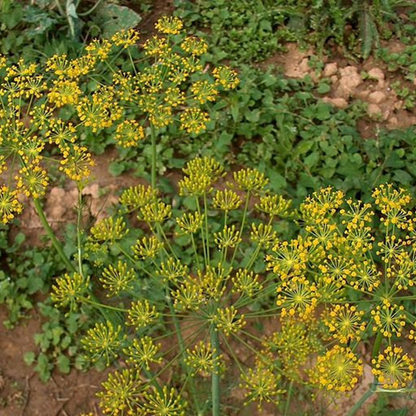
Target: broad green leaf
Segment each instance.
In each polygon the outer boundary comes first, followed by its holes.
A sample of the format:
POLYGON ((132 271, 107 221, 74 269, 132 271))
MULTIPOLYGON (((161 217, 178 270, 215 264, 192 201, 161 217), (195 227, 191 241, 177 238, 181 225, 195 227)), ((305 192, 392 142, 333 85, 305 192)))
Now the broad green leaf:
POLYGON ((104 3, 100 5, 96 12, 96 19, 99 20, 103 29, 103 37, 110 37, 120 30, 125 30, 136 27, 142 19, 140 15, 131 9, 127 7, 109 3, 104 3))
POLYGON ((377 31, 371 15, 365 8, 363 8, 360 15, 359 22, 360 36, 362 40, 361 49, 362 55, 364 59, 367 59, 370 54, 372 50, 375 39, 375 31, 377 31))

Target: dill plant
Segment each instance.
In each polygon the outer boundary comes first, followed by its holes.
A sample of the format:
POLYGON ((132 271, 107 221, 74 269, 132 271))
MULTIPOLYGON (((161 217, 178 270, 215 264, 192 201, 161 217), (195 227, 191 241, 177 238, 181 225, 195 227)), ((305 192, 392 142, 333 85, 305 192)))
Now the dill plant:
POLYGON ((327 187, 307 197, 297 211, 290 211, 290 202, 267 191, 267 179, 255 169, 243 169, 234 173, 224 187, 223 167, 210 158, 191 160, 184 169, 185 176, 179 183, 179 193, 188 199, 188 204, 177 209, 166 203, 154 189, 140 185, 126 190, 121 197, 121 216, 105 219, 94 226, 87 242, 87 252, 98 268, 91 275, 111 299, 115 297, 114 287, 120 290, 113 303, 91 299, 81 284, 79 291, 67 291, 62 283, 71 279, 67 276, 58 279, 53 296, 58 303, 79 306, 85 303, 120 313, 123 324, 116 326, 109 320, 96 323, 83 340, 87 354, 91 359, 122 360, 128 367, 111 375, 99 395, 105 414, 204 414, 207 410, 200 400, 198 377, 202 380, 211 375, 212 414, 220 415, 220 387, 229 373, 232 378, 239 374, 239 386, 245 393, 245 403, 257 402, 261 409, 266 403, 286 403, 284 413, 290 414, 290 398, 295 387, 312 389, 326 404, 354 390, 360 381, 365 363, 371 366, 374 379, 368 391, 350 410, 348 416, 353 415, 371 395, 380 392, 411 394, 415 365, 408 343, 414 343, 416 319, 413 305, 416 274, 416 229, 411 197, 405 190, 384 184, 373 191, 374 203, 364 203, 346 198, 342 192, 327 187), (296 220, 299 231, 297 237, 287 241, 277 239, 276 228, 283 217, 296 220), (129 246, 122 242, 133 230, 127 223, 127 213, 134 213, 144 225, 138 239, 129 246), (134 286, 133 273, 137 280, 153 281, 153 289, 165 293, 164 298, 153 301, 134 286), (272 322, 275 331, 264 334, 254 329, 253 322, 272 322), (169 386, 165 375, 173 365, 183 377, 169 386), (111 267, 106 253, 115 245, 122 260, 111 267), (371 357, 362 354, 361 344, 371 345, 371 357), (250 360, 240 359, 243 350, 252 355, 250 360), (113 276, 109 285, 109 269, 113 276))
POLYGON ((150 135, 152 143, 152 164, 151 183, 155 187, 156 175, 156 143, 158 131, 176 122, 185 135, 191 136, 204 130, 209 119, 208 104, 214 102, 222 91, 234 88, 238 83, 236 72, 225 66, 214 68, 211 74, 203 68, 201 56, 207 52, 208 46, 203 40, 184 34, 182 20, 165 16, 156 23, 156 29, 161 33, 139 45, 139 31, 132 29, 116 33, 111 39, 94 40, 85 47, 84 54, 75 59, 70 59, 65 55, 54 55, 43 65, 21 59, 16 63, 11 63, 5 56, 0 56, 0 75, 2 82, 0 93, 1 108, 0 133, 0 173, 10 167, 12 172, 8 181, 0 187, 0 220, 6 224, 22 211, 23 206, 18 196, 22 194, 33 200, 37 211, 48 233, 69 269, 73 269, 62 252, 48 225, 39 201, 47 189, 51 164, 55 163, 60 171, 77 184, 80 194, 90 178, 91 169, 94 164, 91 153, 82 142, 82 137, 110 135, 118 146, 123 148, 135 146, 150 135), (124 70, 118 58, 124 54, 130 64, 124 70), (134 53, 139 58, 133 60, 132 49, 134 53))
POLYGON ((274 275, 265 271, 264 255, 277 240, 275 228, 281 219, 290 215, 290 202, 267 190, 268 179, 256 169, 240 169, 226 181, 224 167, 211 158, 198 158, 189 162, 184 169, 184 177, 179 183, 179 193, 188 203, 176 209, 154 188, 140 185, 125 190, 120 198, 121 208, 119 214, 102 220, 93 227, 84 248, 92 269, 82 284, 78 274, 57 278, 52 297, 57 304, 72 308, 86 304, 115 313, 92 327, 83 339, 86 355, 92 362, 100 360, 108 364, 121 359, 127 367, 110 375, 99 395, 101 409, 107 414, 206 414, 211 407, 213 416, 222 414, 220 396, 222 378, 237 378, 246 393, 246 402, 277 402, 284 390, 281 384, 281 374, 269 370, 262 352, 261 332, 252 328, 256 323, 276 317, 276 307, 260 309, 276 291, 274 275), (100 301, 90 297, 86 286, 103 292, 100 301), (180 375, 169 387, 166 378, 172 368, 180 375), (202 389, 211 376, 211 398, 205 397, 202 389), (140 221, 138 230, 131 226, 132 214, 140 221), (243 359, 236 354, 236 344, 247 358, 243 359), (115 249, 118 262, 112 260, 111 253, 115 249), (254 370, 249 363, 249 359, 257 362, 254 370), (142 291, 143 286, 150 286, 152 291, 142 291), (162 293, 158 299, 150 293, 162 293))
POLYGON ((348 414, 353 415, 369 396, 378 391, 412 392, 414 361, 402 340, 414 341, 416 318, 410 302, 414 301, 416 236, 414 214, 410 209, 411 198, 404 190, 388 185, 375 189, 373 205, 346 199, 343 193, 327 187, 307 198, 294 215, 300 231, 295 239, 280 241, 275 234, 281 218, 289 215, 289 202, 267 191, 267 178, 256 169, 241 169, 225 184, 223 167, 213 159, 196 159, 188 163, 178 189, 186 204, 178 208, 176 199, 170 205, 156 189, 156 143, 158 131, 177 121, 186 134, 197 134, 205 128, 209 114, 201 107, 214 101, 220 92, 237 86, 236 73, 227 67, 214 68, 211 76, 203 70, 200 58, 208 47, 202 40, 184 35, 180 19, 163 17, 155 26, 163 35, 151 38, 141 46, 142 60, 135 61, 129 50, 139 42, 136 30, 116 34, 111 40, 92 41, 81 58, 70 60, 65 56, 53 56, 44 67, 22 61, 12 64, 0 57, 1 76, 0 167, 14 172, 0 190, 0 220, 8 224, 23 208, 19 193, 32 199, 42 222, 69 272, 56 279, 52 297, 57 306, 74 310, 86 304, 98 307, 104 317, 89 330, 82 342, 91 361, 123 360, 125 367, 111 374, 99 394, 103 413, 115 415, 141 414, 158 415, 202 414, 211 406, 213 416, 221 413, 221 380, 238 374, 246 403, 279 403, 286 394, 285 414, 289 414, 291 393, 295 386, 308 386, 335 398, 354 389, 362 376, 365 358, 359 355, 359 344, 373 342, 371 363, 374 379, 372 386, 348 414), (75 263, 66 256, 45 217, 40 201, 48 186, 48 163, 56 163, 65 175, 76 182, 80 194, 90 178, 93 161, 89 151, 78 139, 86 131, 99 135, 108 130, 121 147, 135 146, 149 134, 153 142, 151 188, 141 185, 126 190, 120 198, 123 211, 94 225, 84 243, 81 228, 81 195, 78 210, 78 250, 75 263), (201 401, 199 381, 210 375, 212 399, 201 401), (123 72, 116 65, 117 57, 125 53, 131 61, 131 73, 123 72), (277 327, 275 332, 263 336, 253 325, 270 321, 277 327), (167 373, 173 368, 183 377, 169 385, 167 373), (245 362, 235 353, 237 344, 251 357, 245 362), (85 83, 96 79, 98 86, 90 92, 85 83), (153 297, 147 296, 144 283, 153 290, 153 297), (135 228, 132 215, 142 224, 135 228), (102 74, 111 72, 111 82, 102 74), (54 152, 50 159, 45 150, 54 152))

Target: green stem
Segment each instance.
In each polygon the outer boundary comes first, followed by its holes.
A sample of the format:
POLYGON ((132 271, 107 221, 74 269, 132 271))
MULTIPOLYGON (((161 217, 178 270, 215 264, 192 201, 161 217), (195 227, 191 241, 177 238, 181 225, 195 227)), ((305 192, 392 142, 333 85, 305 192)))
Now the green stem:
MULTIPOLYGON (((205 232, 204 227, 201 227, 201 235, 203 247, 204 260, 205 268, 208 264, 207 259, 205 239, 205 232)), ((197 196, 195 196, 196 203, 198 215, 201 216, 201 210, 199 200, 197 196)))
POLYGON ((220 416, 220 367, 219 360, 220 352, 219 335, 216 327, 213 327, 211 334, 211 342, 213 350, 214 367, 212 373, 212 416, 220 416))
POLYGON ((93 12, 100 4, 103 1, 101 0, 97 0, 95 4, 87 11, 82 13, 77 13, 78 16, 82 16, 83 17, 87 16, 93 12))
POLYGON ((208 263, 206 263, 206 266, 208 266, 210 262, 209 242, 209 237, 208 220, 208 216, 207 199, 206 194, 205 192, 203 197, 204 201, 204 209, 206 236, 206 241, 207 259, 208 263))
POLYGON ((201 270, 200 265, 199 258, 196 246, 194 237, 192 233, 190 234, 191 238, 192 245, 194 252, 197 265, 197 269, 200 270, 201 270))
POLYGON ((71 263, 69 259, 65 254, 63 250, 62 246, 55 236, 54 232, 50 226, 44 212, 39 200, 34 198, 34 203, 35 209, 39 217, 43 227, 51 241, 54 247, 69 271, 76 272, 75 266, 71 263))
POLYGON ((381 331, 380 330, 377 334, 373 349, 372 356, 373 359, 377 359, 378 354, 381 346, 382 338, 383 340, 383 335, 381 331))
MULTIPOLYGON (((170 297, 168 289, 166 290, 168 301, 169 307, 172 317, 173 322, 178 340, 179 345, 180 355, 182 358, 186 353, 186 349, 180 326, 170 297)), ((195 406, 196 412, 199 416, 201 407, 197 398, 196 390, 194 380, 192 377, 190 380, 190 392, 193 399, 195 406)), ((181 359, 181 364, 185 371, 189 371, 185 366, 181 359)))
POLYGON ((82 277, 84 277, 83 273, 82 262, 82 251, 81 236, 82 214, 82 195, 81 190, 82 189, 78 188, 78 197, 77 218, 77 238, 78 264, 79 272, 82 277))
POLYGON ((284 416, 287 416, 289 411, 291 398, 293 390, 293 380, 291 380, 289 386, 288 391, 288 395, 286 403, 284 412, 284 416))
POLYGON ((151 185, 153 189, 156 189, 156 161, 157 157, 156 150, 156 134, 154 126, 151 123, 151 137, 152 155, 151 176, 151 185))
MULTIPOLYGON (((377 383, 377 379, 375 378, 372 384, 369 389, 360 399, 350 410, 347 415, 348 416, 354 416, 356 413, 369 398, 374 394, 376 385, 377 383)), ((376 338, 373 348, 372 357, 374 359, 376 359, 380 349, 383 338, 382 332, 378 332, 376 338)))
MULTIPOLYGON (((242 237, 246 219, 248 208, 250 197, 250 191, 247 191, 245 204, 241 226, 239 234, 240 242, 241 242, 242 237)), ((239 245, 239 243, 238 243, 235 248, 232 259, 230 265, 232 266, 234 262, 237 252, 239 245)))
POLYGON ((373 385, 367 391, 360 399, 350 410, 347 415, 348 416, 354 416, 356 413, 369 398, 374 394, 373 385))

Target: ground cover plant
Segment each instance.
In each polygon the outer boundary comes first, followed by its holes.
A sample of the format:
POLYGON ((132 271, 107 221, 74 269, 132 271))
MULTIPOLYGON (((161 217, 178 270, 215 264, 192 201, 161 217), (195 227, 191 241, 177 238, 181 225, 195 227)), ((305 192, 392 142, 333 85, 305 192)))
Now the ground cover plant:
POLYGON ((31 199, 57 255, 29 253, 22 265, 15 248, 2 244, 11 272, 2 278, 0 300, 9 303, 14 321, 33 305, 33 293, 50 289, 49 274, 55 275, 51 297, 39 306, 47 320, 35 339, 40 351, 25 353, 25 362, 34 364, 43 381, 50 377, 55 364, 64 374, 75 368, 114 366, 97 395, 103 414, 243 414, 245 406, 252 413, 301 414, 333 412, 333 405, 360 386, 362 394, 348 403, 344 414, 353 415, 370 399, 388 394, 405 398, 410 409, 414 366, 414 222, 412 197, 414 173, 414 130, 380 132, 375 139, 363 140, 355 123, 365 112, 361 104, 339 111, 318 98, 330 90, 330 80, 288 80, 277 71, 240 67, 238 73, 217 61, 226 55, 209 55, 207 42, 186 34, 182 20, 164 17, 156 24, 158 34, 140 42, 137 30, 127 30, 88 44, 78 58, 56 55, 42 64, 21 60, 2 60, 3 89, 2 154, 7 183, 2 188, 2 222, 15 222, 25 203, 18 194, 31 199), (101 152, 109 143, 121 147, 121 160, 112 164, 114 174, 132 167, 151 184, 132 187, 123 192, 111 215, 90 227, 85 220, 82 192, 92 182, 93 152, 101 152), (67 231, 62 247, 41 206, 50 182, 61 172, 74 182, 79 194, 76 225, 67 231), (170 168, 184 168, 179 180, 168 186, 160 174, 170 168), (43 282, 30 269, 31 257, 46 276, 43 282), (367 387, 362 376, 370 370, 374 382, 367 387), (305 408, 298 408, 296 397, 304 397, 305 408), (397 181, 408 190, 383 183, 397 181))
POLYGON ((394 0, 367 0, 363 1, 325 0, 264 0, 260 1, 250 0, 239 3, 232 3, 222 0, 207 1, 205 0, 189 1, 177 0, 178 13, 198 29, 208 29, 208 36, 213 45, 215 56, 221 59, 225 58, 245 62, 262 60, 273 54, 276 50, 283 49, 287 41, 298 41, 304 46, 313 44, 320 52, 329 46, 337 45, 345 48, 345 52, 367 58, 374 49, 379 49, 381 39, 389 39, 395 31, 400 31, 406 40, 414 34, 415 29, 411 19, 405 21, 396 11, 404 7, 410 7, 409 16, 413 16, 414 4, 408 1, 394 0))

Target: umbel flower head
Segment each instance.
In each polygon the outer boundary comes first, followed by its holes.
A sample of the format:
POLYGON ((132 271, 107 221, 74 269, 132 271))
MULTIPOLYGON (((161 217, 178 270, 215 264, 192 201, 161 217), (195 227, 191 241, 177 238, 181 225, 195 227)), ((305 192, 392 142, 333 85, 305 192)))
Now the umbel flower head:
MULTIPOLYGON (((179 191, 185 198, 170 204, 165 195, 145 186, 132 187, 123 193, 120 199, 125 206, 112 218, 100 222, 92 228, 88 241, 87 254, 104 245, 111 246, 110 254, 90 274, 104 285, 113 299, 102 296, 106 313, 113 314, 114 325, 110 319, 96 325, 87 334, 84 344, 92 360, 110 361, 120 358, 128 368, 141 369, 140 404, 131 404, 138 414, 189 414, 193 412, 192 386, 188 385, 198 376, 200 383, 226 382, 228 368, 232 366, 232 375, 239 374, 246 403, 278 403, 290 384, 306 385, 332 397, 351 392, 360 381, 366 356, 360 356, 362 342, 373 348, 373 373, 380 389, 407 389, 414 372, 413 358, 394 344, 401 338, 414 338, 414 317, 407 307, 415 297, 416 250, 413 212, 406 210, 407 226, 376 221, 377 216, 383 216, 409 202, 405 193, 388 186, 375 195, 383 204, 365 203, 345 198, 344 194, 329 187, 308 196, 298 210, 290 212, 290 202, 272 193, 267 187, 267 178, 260 170, 243 169, 235 173, 231 183, 224 183, 225 168, 214 159, 203 157, 188 162, 183 170, 185 176, 179 183, 179 191), (295 220, 292 239, 284 239, 279 233, 287 218, 295 220), (167 368, 177 375, 170 386, 160 384, 167 368), (273 334, 263 334, 261 328, 265 318, 273 334), (141 221, 137 230, 129 221, 132 215, 141 221), (184 381, 183 391, 178 395, 178 385, 184 381)), ((93 301, 84 295, 75 298, 74 302, 93 301)), ((115 388, 115 398, 130 392, 115 388)), ((96 288, 94 280, 89 289, 96 288)))
POLYGON ((397 389, 404 388, 412 381, 415 368, 415 363, 413 358, 409 357, 407 353, 404 353, 402 348, 397 346, 388 346, 383 352, 379 354, 377 358, 372 360, 373 367, 372 371, 376 378, 383 388, 392 390, 397 389))
POLYGON ((49 183, 49 160, 43 157, 46 144, 59 156, 59 170, 81 189, 90 181, 94 162, 90 151, 85 145, 84 138, 93 135, 111 136, 117 145, 123 148, 135 147, 144 140, 149 131, 154 132, 176 123, 181 130, 193 136, 206 130, 210 118, 209 109, 222 93, 237 86, 239 82, 236 71, 224 66, 216 68, 211 72, 204 70, 200 57, 208 51, 206 41, 184 34, 183 23, 179 18, 164 16, 155 25, 158 34, 139 45, 139 32, 134 29, 120 31, 109 39, 95 39, 86 45, 83 56, 70 60, 67 55, 55 55, 42 64, 26 62, 22 59, 11 65, 5 57, 0 56, 0 99, 3 107, 0 123, 0 172, 6 170, 8 164, 20 164, 19 173, 14 178, 15 184, 9 181, 0 188, 0 220, 7 224, 23 209, 17 198, 19 193, 38 200, 43 196, 49 183), (121 54, 127 54, 131 67, 121 66, 116 58, 121 54), (129 48, 134 48, 141 58, 133 62, 129 48), (90 82, 93 77, 96 86, 90 82))
POLYGON ((311 379, 316 382, 322 387, 330 391, 346 392, 351 390, 354 388, 363 372, 363 365, 362 360, 357 357, 350 348, 341 347, 337 345, 328 350, 324 356, 319 356, 315 367, 311 372, 311 379))

